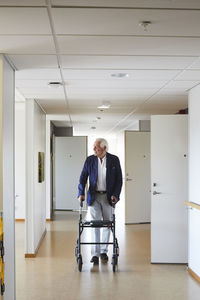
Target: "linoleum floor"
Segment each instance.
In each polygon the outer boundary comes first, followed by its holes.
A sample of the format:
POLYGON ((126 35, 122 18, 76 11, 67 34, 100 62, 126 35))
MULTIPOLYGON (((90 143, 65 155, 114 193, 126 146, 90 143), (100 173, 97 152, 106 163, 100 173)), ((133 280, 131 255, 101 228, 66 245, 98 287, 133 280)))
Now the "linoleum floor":
MULTIPOLYGON (((200 284, 197 282, 188 274, 186 265, 152 265, 150 262, 150 224, 129 225, 125 225, 117 221, 117 233, 120 249, 119 264, 116 273, 112 272, 111 258, 112 252, 111 247, 109 253, 109 262, 95 267, 90 263, 90 246, 83 246, 82 252, 83 256, 83 266, 81 274, 78 270, 74 254, 74 250, 77 237, 78 219, 78 213, 74 212, 56 212, 53 222, 47 222, 47 233, 41 245, 36 258, 24 258, 24 223, 16 222, 16 300, 89 300, 100 299, 109 300, 113 299, 118 300, 200 300, 200 284)), ((90 240, 90 229, 84 231, 84 240, 90 240)))

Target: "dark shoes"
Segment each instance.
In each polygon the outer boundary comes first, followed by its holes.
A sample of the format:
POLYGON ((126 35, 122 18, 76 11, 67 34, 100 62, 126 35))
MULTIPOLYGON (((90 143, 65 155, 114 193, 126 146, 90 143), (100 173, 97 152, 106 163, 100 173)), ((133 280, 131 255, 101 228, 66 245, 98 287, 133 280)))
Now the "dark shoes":
POLYGON ((100 254, 101 260, 102 262, 106 263, 108 261, 108 257, 106 253, 102 253, 100 254))
MULTIPOLYGON (((103 263, 107 263, 108 261, 108 257, 106 253, 101 253, 100 256, 101 260, 103 263)), ((95 264, 99 264, 99 257, 95 256, 92 257, 90 262, 95 264)))
POLYGON ((92 257, 90 262, 95 264, 99 264, 99 257, 95 256, 92 257))

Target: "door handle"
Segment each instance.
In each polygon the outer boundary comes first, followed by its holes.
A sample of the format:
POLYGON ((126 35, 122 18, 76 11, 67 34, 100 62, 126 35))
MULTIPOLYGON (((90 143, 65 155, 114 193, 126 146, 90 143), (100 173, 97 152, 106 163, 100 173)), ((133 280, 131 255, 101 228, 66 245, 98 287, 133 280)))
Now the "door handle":
POLYGON ((126 178, 126 181, 132 181, 134 179, 128 178, 126 178))
POLYGON ((153 195, 157 195, 162 193, 161 192, 153 191, 153 195))

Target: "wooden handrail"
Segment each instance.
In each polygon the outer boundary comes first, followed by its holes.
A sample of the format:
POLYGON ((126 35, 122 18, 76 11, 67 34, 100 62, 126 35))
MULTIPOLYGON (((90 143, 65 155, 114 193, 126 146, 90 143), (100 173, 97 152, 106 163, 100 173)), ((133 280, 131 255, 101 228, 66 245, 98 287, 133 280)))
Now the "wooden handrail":
POLYGON ((187 201, 184 201, 184 205, 185 203, 186 205, 197 209, 200 210, 200 205, 196 203, 187 201))

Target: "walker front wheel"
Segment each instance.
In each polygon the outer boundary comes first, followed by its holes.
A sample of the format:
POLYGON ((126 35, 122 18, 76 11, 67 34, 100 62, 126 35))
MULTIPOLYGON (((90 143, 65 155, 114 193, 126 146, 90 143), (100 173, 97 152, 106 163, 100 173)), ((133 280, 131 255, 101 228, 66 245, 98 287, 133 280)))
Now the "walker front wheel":
POLYGON ((112 267, 114 273, 116 270, 117 260, 118 262, 117 256, 113 256, 112 259, 112 267))
POLYGON ((83 262, 82 261, 82 257, 80 254, 77 260, 79 273, 80 272, 82 271, 82 266, 83 262))

